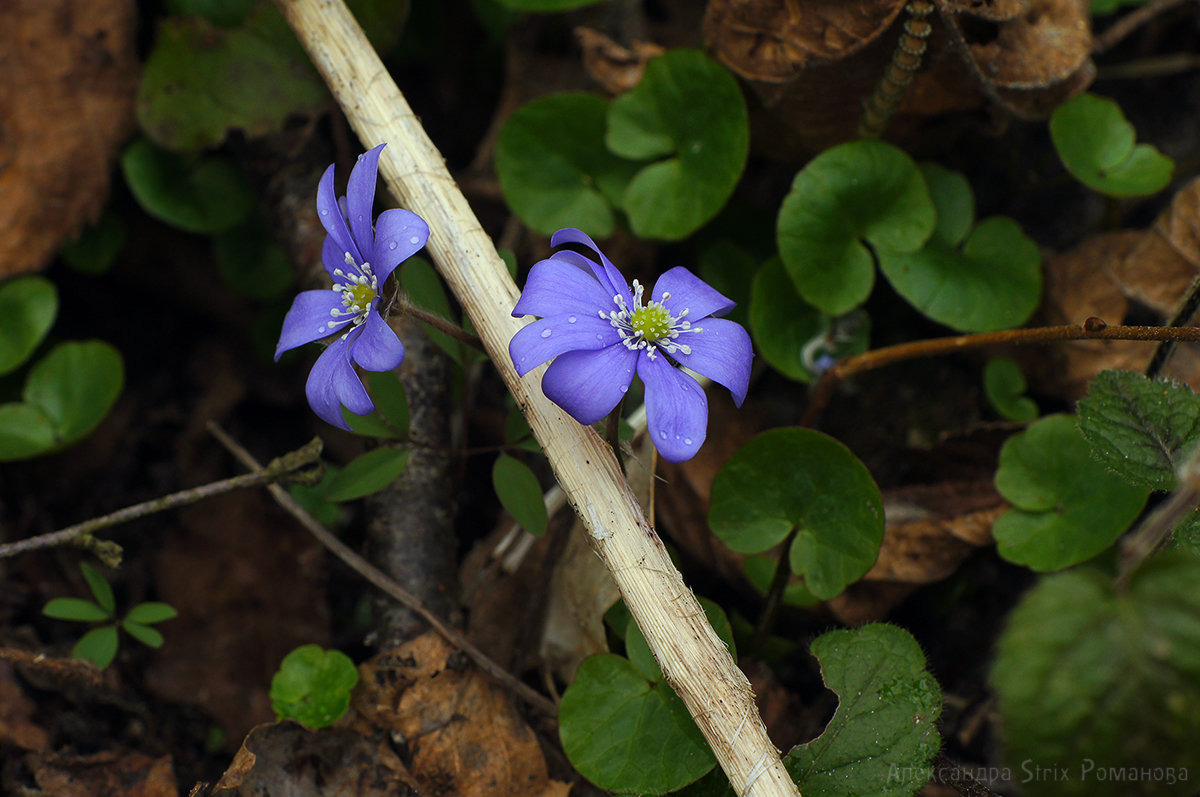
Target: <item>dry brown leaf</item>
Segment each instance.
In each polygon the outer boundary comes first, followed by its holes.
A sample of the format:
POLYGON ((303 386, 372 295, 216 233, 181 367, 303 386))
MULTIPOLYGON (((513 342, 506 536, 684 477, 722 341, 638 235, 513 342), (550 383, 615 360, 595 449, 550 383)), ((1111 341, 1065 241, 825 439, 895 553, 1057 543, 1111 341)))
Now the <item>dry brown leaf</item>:
POLYGON ((137 752, 105 752, 82 756, 31 753, 26 757, 26 765, 34 774, 35 781, 45 794, 55 797, 97 797, 101 795, 120 795, 124 797, 177 797, 178 792, 170 756, 156 758, 137 752))
POLYGON ((430 632, 398 648, 381 654, 360 666, 360 685, 353 694, 352 707, 369 726, 383 731, 405 747, 410 771, 422 795, 462 795, 466 797, 536 797, 565 794, 570 785, 550 780, 537 738, 514 706, 510 695, 474 667, 466 656, 435 633, 430 632))
POLYGON ((539 657, 561 682, 573 682, 575 670, 585 657, 608 651, 604 614, 621 596, 609 572, 592 548, 582 525, 577 519, 577 527, 570 530, 565 549, 555 567, 547 595, 545 623, 539 647, 539 657))
POLYGON ((1175 194, 1169 207, 1157 219, 1153 228, 1182 258, 1196 270, 1200 272, 1200 179, 1194 179, 1175 194))
POLYGON ((975 37, 970 27, 963 27, 961 15, 949 15, 943 18, 958 30, 971 61, 984 82, 997 88, 1042 89, 1066 81, 1088 62, 1091 50, 1090 16, 1087 3, 1082 0, 1029 0, 1025 13, 999 22, 994 29, 975 37))
POLYGON ((134 44, 136 8, 132 0, 10 0, 5 4, 0 32, 0 69, 5 77, 0 83, 0 153, 0 278, 41 269, 65 239, 97 219, 107 198, 111 166, 120 144, 133 129, 133 100, 138 72, 134 44))
POLYGON ((583 52, 583 63, 587 72, 611 94, 621 94, 630 90, 640 82, 647 63, 664 52, 664 48, 649 42, 634 42, 631 50, 627 49, 597 30, 581 26, 574 30, 583 52))
POLYGON ((1029 6, 1029 0, 937 0, 943 14, 954 14, 965 13, 992 21, 1001 21, 1011 19, 1026 12, 1029 6))
POLYGON ((215 797, 257 797, 268 794, 292 797, 415 797, 420 793, 400 760, 378 733, 366 736, 346 727, 332 727, 311 731, 291 721, 258 725, 248 734, 226 772, 209 793, 215 797))

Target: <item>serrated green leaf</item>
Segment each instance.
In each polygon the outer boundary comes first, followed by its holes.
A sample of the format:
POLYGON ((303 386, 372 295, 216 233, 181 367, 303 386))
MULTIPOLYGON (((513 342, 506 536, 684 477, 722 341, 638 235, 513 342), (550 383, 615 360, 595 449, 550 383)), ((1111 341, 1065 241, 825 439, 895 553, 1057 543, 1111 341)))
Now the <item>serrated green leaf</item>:
POLYGON ((115 615, 116 607, 115 597, 111 586, 105 577, 85 562, 80 562, 79 566, 92 593, 98 605, 106 611, 109 616, 115 615))
POLYGON ((1175 526, 1168 547, 1174 550, 1185 552, 1194 556, 1200 557, 1200 509, 1194 509, 1182 518, 1175 526))
POLYGON ((323 497, 328 501, 339 502, 351 500, 380 491, 392 483, 403 471, 410 455, 410 450, 382 447, 368 452, 356 458, 330 479, 325 489, 323 497))
POLYGON ((544 534, 547 527, 548 519, 541 487, 536 476, 530 468, 523 463, 505 454, 501 454, 494 463, 492 474, 493 487, 502 505, 524 529, 537 536, 544 534))
POLYGON ((1063 414, 1044 417, 1007 441, 1001 450, 994 484, 1003 497, 1015 505, 994 522, 993 531, 1001 557, 1042 572, 1057 570, 1088 560, 1110 546, 1141 512, 1149 492, 1146 488, 1128 483, 1091 458, 1088 445, 1072 418, 1063 414))
POLYGON ((656 160, 639 171, 628 184, 621 203, 634 233, 640 237, 673 240, 685 238, 717 214, 731 194, 745 166, 749 148, 748 112, 738 84, 728 71, 698 50, 676 49, 650 60, 637 87, 613 100, 609 107, 605 140, 608 150, 631 160, 656 160))
POLYGON ((672 792, 701 777, 715 765, 715 759, 681 701, 664 681, 652 684, 627 660, 609 653, 587 657, 580 665, 559 706, 560 739, 566 755, 576 769, 591 782, 603 789, 649 795, 672 792))
POLYGON ((837 316, 865 302, 874 282, 874 261, 869 247, 901 253, 917 251, 932 235, 938 218, 924 178, 912 159, 900 149, 879 141, 855 141, 833 147, 812 160, 797 174, 777 217, 777 244, 783 263, 801 296, 821 310, 837 316))
POLYGON ((201 234, 211 234, 231 229, 248 216, 254 206, 255 196, 244 177, 230 159, 216 155, 183 157, 157 149, 147 139, 139 138, 128 146, 121 157, 121 166, 126 182, 138 203, 148 213, 166 223, 186 231, 201 234))
MULTIPOLYGON (((649 680, 655 682, 662 681, 664 676, 641 630, 630 615, 625 632, 625 647, 626 656, 639 672, 649 680)), ((718 604, 704 597, 698 597, 699 601, 711 626, 730 654, 733 659, 737 659, 736 648, 732 627, 725 612, 718 604)))
POLYGON ((40 276, 25 276, 0 284, 0 375, 11 372, 25 362, 45 337, 54 321, 58 310, 58 293, 53 283, 40 276))
POLYGON ((70 654, 72 658, 89 660, 99 669, 105 669, 111 664, 118 650, 118 631, 116 625, 108 625, 88 632, 74 645, 70 654))
POLYGON ((42 411, 51 424, 55 435, 55 448, 63 448, 87 436, 107 414, 122 390, 124 374, 122 358, 117 350, 109 344, 98 341, 60 343, 30 369, 23 391, 24 402, 42 411))
POLYGON ((831 631, 816 639, 811 652, 819 659, 825 685, 839 696, 838 709, 818 739, 792 749, 784 758, 785 765, 805 797, 854 797, 868 794, 874 797, 909 797, 928 782, 932 771, 931 762, 942 742, 935 726, 943 705, 940 687, 926 669, 925 657, 916 641, 905 630, 887 624, 872 624, 857 629, 831 631))
POLYGON ((1200 765, 1200 691, 1200 560, 1181 554, 1162 554, 1135 571, 1126 590, 1115 590, 1111 578, 1090 569, 1079 569, 1043 579, 1013 612, 1000 639, 990 679, 996 693, 1007 746, 1006 759, 1014 765, 1066 773, 1064 779, 1029 778, 1022 789, 1032 797, 1044 795, 1191 795, 1196 786, 1185 777, 1168 783, 1164 768, 1195 772, 1200 765))
POLYGON ((153 624, 177 617, 178 613, 176 609, 170 605, 162 602, 144 602, 132 608, 127 614, 125 619, 134 622, 145 625, 153 624))
POLYGON ((112 619, 112 614, 92 601, 76 598, 54 598, 43 607, 43 615, 56 619, 83 622, 98 622, 112 619))
POLYGON ((1093 455, 1118 474, 1131 482, 1157 490, 1171 491, 1178 485, 1177 473, 1187 452, 1200 440, 1200 399, 1185 385, 1167 380, 1151 380, 1138 373, 1106 369, 1090 383, 1088 396, 1078 403, 1079 428, 1091 447, 1093 455))
POLYGON ((319 645, 307 645, 295 649, 284 658, 272 681, 270 693, 273 708, 279 718, 290 718, 312 729, 319 729, 333 724, 343 715, 348 707, 351 693, 359 678, 358 672, 350 658, 336 650, 323 650, 319 645))
POLYGON ((1175 164, 1151 145, 1136 143, 1136 132, 1115 101, 1089 93, 1082 93, 1069 100, 1054 111, 1049 124, 1052 140, 1067 170, 1078 180, 1094 190, 1115 197, 1141 196, 1156 193, 1168 184, 1175 164))
POLYGON ((329 94, 274 3, 261 3, 235 27, 220 28, 199 17, 163 19, 143 70, 135 108, 142 131, 159 146, 175 152, 195 152, 220 145, 231 129, 240 129, 250 137, 282 129, 289 115, 318 113, 325 106, 329 94))
POLYGON ((733 550, 742 553, 760 553, 782 542, 794 528, 799 530, 788 555, 794 572, 803 577, 806 588, 821 599, 833 598, 870 568, 876 559, 883 536, 884 518, 880 493, 867 470, 851 452, 833 438, 813 430, 786 428, 761 433, 729 458, 713 481, 709 526, 733 550))
POLYGON ((162 634, 157 630, 147 625, 127 619, 121 621, 121 627, 135 639, 149 647, 157 649, 162 646, 165 640, 162 634))
POLYGON ((512 114, 502 127, 496 142, 495 166, 501 189, 510 207, 531 228, 547 236, 562 227, 576 227, 595 237, 603 238, 611 235, 614 220, 613 205, 622 195, 637 166, 613 155, 604 146, 604 125, 609 102, 598 96, 580 93, 568 93, 548 96, 523 105, 512 114))
POLYGON ((121 217, 110 211, 106 211, 100 218, 95 225, 84 228, 77 237, 65 242, 60 250, 60 256, 73 269, 81 273, 93 275, 103 274, 110 269, 124 245, 126 237, 126 227, 121 217))
POLYGON ((1024 395, 1028 384, 1016 362, 1006 357, 997 357, 989 360, 984 368, 983 379, 985 393, 990 403, 1001 416, 1016 422, 1028 422, 1037 418, 1039 413, 1036 403, 1024 395))

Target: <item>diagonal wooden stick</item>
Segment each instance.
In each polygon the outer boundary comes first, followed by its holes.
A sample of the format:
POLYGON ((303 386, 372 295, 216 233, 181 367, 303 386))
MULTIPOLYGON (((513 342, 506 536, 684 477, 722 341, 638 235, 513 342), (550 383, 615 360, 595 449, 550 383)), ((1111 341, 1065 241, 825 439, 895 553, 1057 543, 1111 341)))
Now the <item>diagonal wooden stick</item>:
POLYGON ((561 486, 586 525, 595 549, 611 572, 665 674, 691 713, 739 796, 799 795, 762 723, 748 682, 718 639, 642 511, 612 452, 592 429, 580 425, 542 395, 540 368, 520 380, 508 356, 508 341, 523 324, 509 315, 519 295, 492 242, 480 225, 437 151, 342 0, 276 0, 366 148, 386 141, 379 172, 402 205, 423 217, 432 229, 428 248, 438 269, 459 300, 545 452, 561 486))

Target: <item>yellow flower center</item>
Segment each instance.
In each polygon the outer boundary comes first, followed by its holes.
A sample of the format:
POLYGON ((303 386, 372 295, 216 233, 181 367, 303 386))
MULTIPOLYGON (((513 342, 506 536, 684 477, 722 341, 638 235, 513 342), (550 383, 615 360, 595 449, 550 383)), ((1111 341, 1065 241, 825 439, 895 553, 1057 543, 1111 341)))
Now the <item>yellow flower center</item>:
POLYGON ((630 321, 630 325, 634 333, 639 333, 643 339, 653 342, 668 335, 672 326, 672 319, 669 313, 662 305, 653 302, 646 306, 635 310, 630 321))

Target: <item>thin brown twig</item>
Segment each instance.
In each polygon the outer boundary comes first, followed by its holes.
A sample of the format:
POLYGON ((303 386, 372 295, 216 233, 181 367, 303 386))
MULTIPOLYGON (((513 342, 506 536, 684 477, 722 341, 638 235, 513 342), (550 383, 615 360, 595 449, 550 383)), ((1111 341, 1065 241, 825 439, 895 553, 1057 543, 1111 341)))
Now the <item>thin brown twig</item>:
MULTIPOLYGON (((312 535, 335 555, 370 583, 420 616, 437 632, 472 659, 477 666, 536 710, 550 717, 557 717, 557 707, 553 702, 513 676, 430 610, 417 598, 372 565, 347 546, 297 502, 287 491, 275 484, 270 484, 268 488, 277 503, 296 518, 312 535)), ((252 455, 216 423, 209 421, 208 429, 241 463, 254 472, 261 472, 262 468, 252 455)))
POLYGON ((1092 52, 1094 56, 1109 50, 1137 29, 1155 17, 1186 1, 1184 0, 1155 0, 1130 12, 1115 22, 1101 34, 1093 38, 1092 52))
POLYGON ((952 352, 998 345, 1021 345, 1085 339, 1094 340, 1183 341, 1200 343, 1200 327, 1173 327, 1108 325, 1100 319, 1092 317, 1082 325, 1067 325, 971 334, 917 341, 881 348, 840 360, 825 373, 813 389, 809 403, 799 423, 803 426, 813 426, 831 399, 837 385, 850 376, 906 360, 941 356, 952 352))
POLYGON ((236 490, 284 480, 296 473, 316 465, 322 449, 320 438, 316 438, 302 448, 273 460, 266 468, 259 468, 257 472, 187 489, 121 509, 106 515, 88 520, 57 531, 0 545, 0 558, 7 558, 22 553, 72 543, 78 544, 84 538, 99 530, 121 524, 159 512, 192 504, 202 500, 236 490))
POLYGON ((441 332, 486 354, 486 350, 479 338, 446 320, 434 314, 425 311, 411 304, 405 302, 402 308, 402 312, 421 322, 426 324, 441 332))

